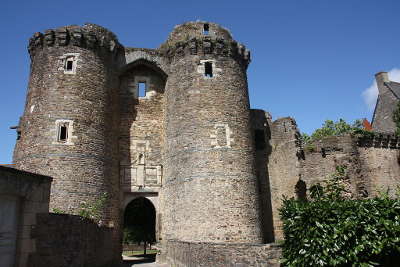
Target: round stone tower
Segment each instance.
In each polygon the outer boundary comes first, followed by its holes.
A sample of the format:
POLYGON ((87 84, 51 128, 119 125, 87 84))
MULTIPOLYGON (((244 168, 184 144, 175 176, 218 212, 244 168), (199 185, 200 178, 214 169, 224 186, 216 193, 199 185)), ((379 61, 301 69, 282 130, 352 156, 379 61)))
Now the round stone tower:
POLYGON ((251 57, 249 51, 235 41, 227 30, 216 24, 205 22, 190 22, 177 26, 166 41, 159 49, 170 61, 170 70, 165 93, 166 104, 165 111, 165 140, 163 198, 165 209, 163 224, 164 239, 185 241, 249 243, 262 243, 262 236, 257 181, 254 168, 254 150, 249 118, 249 102, 246 70, 251 57))
POLYGON ((25 109, 19 125, 20 138, 17 142, 14 154, 14 161, 17 168, 53 177, 51 192, 50 212, 57 209, 67 213, 79 213, 84 203, 90 206, 106 200, 99 210, 101 223, 118 228, 119 222, 118 130, 119 125, 118 104, 118 77, 115 72, 123 50, 115 35, 106 29, 93 24, 86 24, 82 26, 68 26, 35 34, 30 40, 28 49, 31 57, 31 70, 25 109))

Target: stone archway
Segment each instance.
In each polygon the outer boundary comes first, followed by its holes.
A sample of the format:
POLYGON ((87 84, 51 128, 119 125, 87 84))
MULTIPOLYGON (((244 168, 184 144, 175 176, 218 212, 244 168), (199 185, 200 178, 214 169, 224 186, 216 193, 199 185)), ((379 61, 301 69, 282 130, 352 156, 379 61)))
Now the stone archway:
POLYGON ((133 199, 129 201, 125 207, 124 212, 124 221, 123 236, 123 240, 125 247, 134 247, 138 244, 143 245, 144 255, 146 255, 147 244, 154 244, 156 241, 156 208, 154 204, 146 197, 141 196, 133 199))

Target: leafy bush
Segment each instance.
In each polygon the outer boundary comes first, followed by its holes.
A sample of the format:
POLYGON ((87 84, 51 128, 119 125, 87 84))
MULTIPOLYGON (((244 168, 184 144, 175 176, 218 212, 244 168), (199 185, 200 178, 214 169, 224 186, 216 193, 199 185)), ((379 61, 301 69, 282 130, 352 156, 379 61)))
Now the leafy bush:
POLYGON ((339 118, 339 121, 326 120, 322 126, 322 127, 317 129, 310 135, 303 133, 301 137, 303 144, 308 144, 322 139, 329 136, 338 136, 346 134, 352 134, 356 133, 360 134, 363 132, 362 127, 362 120, 356 120, 352 125, 348 124, 345 120, 339 118))
POLYGON ((343 184, 344 169, 339 169, 333 178, 323 185, 318 184, 310 189, 310 197, 308 201, 292 199, 284 199, 280 214, 282 218, 285 240, 283 247, 284 266, 398 266, 390 264, 400 261, 400 198, 390 199, 386 193, 371 199, 350 199, 345 191, 343 184))

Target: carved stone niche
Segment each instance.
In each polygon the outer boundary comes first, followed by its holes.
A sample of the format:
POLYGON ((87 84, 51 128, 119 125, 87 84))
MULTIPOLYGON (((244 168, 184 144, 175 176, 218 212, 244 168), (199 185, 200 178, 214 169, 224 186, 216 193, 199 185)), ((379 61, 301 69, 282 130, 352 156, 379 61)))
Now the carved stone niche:
POLYGON ((71 41, 73 45, 77 46, 81 46, 83 39, 83 35, 81 29, 74 29, 71 34, 71 41))
POLYGON ((56 32, 56 36, 57 44, 60 46, 64 46, 68 45, 69 37, 68 30, 64 28, 60 29, 57 29, 56 32))
POLYGON ((89 32, 86 36, 86 43, 88 48, 95 48, 95 47, 97 43, 97 37, 94 32, 89 32))
POLYGON ((189 43, 189 48, 191 56, 192 55, 197 55, 197 42, 196 38, 192 38, 189 43))
POLYGON ((48 46, 53 46, 55 41, 55 34, 53 30, 46 30, 44 36, 45 42, 47 45, 48 46))

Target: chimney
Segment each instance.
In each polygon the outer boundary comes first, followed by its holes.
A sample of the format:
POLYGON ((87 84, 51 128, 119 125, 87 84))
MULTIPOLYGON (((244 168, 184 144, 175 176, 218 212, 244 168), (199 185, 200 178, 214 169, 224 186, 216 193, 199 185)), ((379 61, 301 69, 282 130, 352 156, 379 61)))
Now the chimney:
POLYGON ((379 89, 379 94, 383 94, 387 89, 387 86, 386 88, 385 83, 389 82, 388 73, 386 72, 379 72, 375 74, 375 78, 377 83, 378 91, 379 89))

